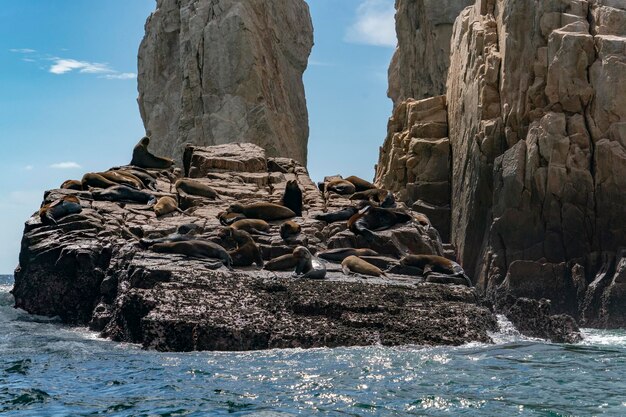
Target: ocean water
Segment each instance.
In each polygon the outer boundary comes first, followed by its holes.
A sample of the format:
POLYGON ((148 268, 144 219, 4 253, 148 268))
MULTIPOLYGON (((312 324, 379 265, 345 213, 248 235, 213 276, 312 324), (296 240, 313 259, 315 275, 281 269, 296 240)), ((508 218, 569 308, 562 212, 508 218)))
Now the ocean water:
POLYGON ((301 350, 280 350, 240 353, 162 353, 143 351, 139 347, 102 340, 88 330, 65 327, 51 319, 33 316, 12 308, 11 277, 0 277, 0 416, 245 416, 268 417, 309 416, 576 416, 610 415, 626 417, 626 332, 585 331, 586 341, 575 345, 552 344, 521 337, 503 318, 501 331, 494 335, 495 345, 473 344, 460 347, 413 347, 393 348, 379 347, 301 350))

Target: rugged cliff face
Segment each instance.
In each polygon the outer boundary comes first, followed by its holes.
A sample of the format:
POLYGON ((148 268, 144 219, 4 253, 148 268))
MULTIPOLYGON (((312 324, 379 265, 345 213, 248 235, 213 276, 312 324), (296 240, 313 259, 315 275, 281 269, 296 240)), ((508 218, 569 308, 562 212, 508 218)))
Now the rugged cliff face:
MULTIPOLYGON (((477 0, 475 4, 463 10, 454 24, 446 94, 448 132, 451 160, 451 240, 464 267, 473 273, 478 285, 498 303, 509 295, 551 299, 556 310, 573 314, 587 325, 604 326, 622 326, 626 324, 624 266, 623 248, 626 244, 626 5, 623 1, 600 0, 550 0, 538 2, 522 2, 506 0, 477 0)), ((389 153, 393 140, 383 147, 378 172, 391 172, 389 153)), ((431 159, 431 153, 412 153, 418 164, 431 159)), ((409 122, 402 129, 408 133, 415 122, 409 122)), ((385 174, 378 182, 385 184, 390 174, 385 174)))
POLYGON ((304 0, 157 0, 157 10, 147 20, 145 37, 140 47, 138 66, 139 107, 147 133, 152 136, 152 143, 157 152, 181 161, 184 144, 211 145, 238 142, 252 142, 264 147, 271 156, 291 157, 305 164, 307 155, 308 115, 302 78, 313 43, 313 30, 308 8, 304 0))
POLYGON ((393 101, 395 107, 408 98, 419 99, 445 94, 446 77, 449 64, 450 40, 455 19, 464 8, 471 4, 474 0, 396 0, 396 30, 398 41, 398 46, 392 60, 389 70, 389 86, 388 95, 393 101))

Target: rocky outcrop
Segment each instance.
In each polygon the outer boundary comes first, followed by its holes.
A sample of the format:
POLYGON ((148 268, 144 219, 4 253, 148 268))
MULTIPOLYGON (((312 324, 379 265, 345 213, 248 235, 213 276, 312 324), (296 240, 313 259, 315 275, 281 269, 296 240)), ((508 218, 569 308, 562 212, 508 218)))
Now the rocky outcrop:
POLYGON ((159 154, 173 157, 180 162, 185 144, 212 145, 236 142, 253 142, 265 148, 270 156, 291 157, 306 165, 308 133, 308 116, 302 78, 313 43, 313 30, 308 8, 304 0, 157 0, 157 10, 147 19, 145 36, 140 46, 138 66, 139 107, 147 133, 152 136, 152 145, 159 154))
POLYGON ((388 134, 381 149, 379 162, 376 168, 376 185, 394 192, 397 198, 418 211, 427 215, 435 228, 439 231, 444 242, 450 242, 450 142, 447 137, 448 133, 445 95, 417 101, 410 98, 396 106, 388 124, 388 134))
POLYGON ((398 45, 389 68, 389 84, 388 95, 394 103, 394 108, 407 99, 421 99, 445 94, 446 77, 449 65, 450 43, 453 25, 457 16, 467 6, 471 4, 473 0, 423 0, 419 1, 409 0, 396 0, 396 30, 398 41, 398 45))
POLYGON ((242 350, 293 347, 422 344, 459 344, 471 341, 489 342, 488 332, 496 328, 495 314, 479 302, 475 290, 464 286, 426 283, 419 271, 404 271, 396 258, 403 253, 442 254, 442 244, 434 228, 416 221, 398 225, 378 233, 375 244, 347 230, 345 222, 327 223, 315 219, 316 214, 345 208, 353 203, 347 196, 320 192, 299 163, 285 158, 267 158, 264 151, 254 144, 231 144, 205 148, 189 146, 184 153, 186 175, 214 189, 220 198, 209 199, 191 195, 178 195, 174 183, 178 178, 177 170, 146 171, 157 178, 154 196, 170 196, 177 199, 184 211, 157 217, 149 206, 128 202, 99 201, 93 191, 53 190, 46 193, 45 202, 52 202, 65 195, 76 195, 82 203, 82 212, 58 219, 58 224, 43 224, 36 214, 26 224, 13 292, 17 306, 35 314, 58 315, 66 323, 86 324, 115 340, 139 343, 150 349, 182 351, 195 350, 242 350), (217 215, 234 202, 245 204, 261 201, 279 203, 288 180, 295 180, 303 193, 304 210, 301 217, 294 218, 303 231, 295 241, 287 242, 278 235, 281 222, 272 222, 267 235, 253 235, 266 261, 291 252, 296 244, 304 244, 313 252, 328 248, 347 247, 367 247, 375 249, 382 255, 369 260, 388 266, 387 277, 371 278, 344 275, 338 263, 327 262, 327 279, 321 281, 293 278, 290 271, 273 272, 252 267, 238 267, 232 272, 216 260, 191 258, 182 255, 159 253, 146 249, 139 239, 159 238, 171 234, 181 225, 192 225, 196 232, 194 238, 229 245, 217 234, 221 229, 217 215))

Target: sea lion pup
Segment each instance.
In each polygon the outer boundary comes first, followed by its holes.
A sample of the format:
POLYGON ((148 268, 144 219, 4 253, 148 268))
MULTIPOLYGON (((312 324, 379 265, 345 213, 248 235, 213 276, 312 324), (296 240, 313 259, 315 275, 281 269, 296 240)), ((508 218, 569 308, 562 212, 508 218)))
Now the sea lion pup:
POLYGON ((289 241, 296 236, 301 232, 301 226, 297 223, 293 221, 287 221, 282 223, 280 227, 280 234, 281 238, 285 241, 289 241))
POLYGON ((362 235, 369 240, 373 240, 377 236, 371 231, 380 231, 388 229, 399 223, 405 223, 413 220, 410 215, 398 210, 366 206, 348 220, 348 228, 356 235, 362 235))
POLYGON ((169 196, 165 196, 160 198, 159 198, 153 208, 156 215, 158 217, 177 211, 182 212, 178 206, 178 202, 173 198, 169 196))
POLYGON ((350 256, 379 256, 379 254, 373 250, 369 249, 342 248, 341 248, 323 251, 318 253, 317 256, 325 260, 339 262, 350 256))
POLYGON ((295 213, 289 208, 276 204, 263 202, 261 203, 255 203, 246 205, 238 204, 232 204, 226 211, 226 213, 238 213, 242 214, 247 218, 261 219, 267 221, 281 220, 289 218, 295 217, 295 213))
POLYGON ((298 185, 296 180, 289 180, 286 185, 284 193, 282 199, 282 205, 290 209, 298 216, 302 216, 303 195, 301 190, 298 185))
POLYGON ((470 287, 472 286, 471 280, 467 276, 462 268, 459 264, 444 257, 433 255, 405 255, 400 261, 400 265, 415 267, 423 270, 424 276, 430 275, 432 272, 436 275, 441 274, 463 279, 466 285, 470 287))
POLYGON ((136 177, 132 176, 132 174, 124 174, 118 171, 107 171, 96 173, 108 180, 120 185, 126 185, 138 189, 144 188, 143 182, 136 177))
POLYGON ((263 220, 257 219, 246 219, 245 218, 233 222, 230 226, 238 230, 242 230, 247 232, 251 234, 260 235, 268 235, 267 231, 269 230, 271 226, 263 220))
POLYGON ((125 185, 118 185, 102 190, 97 190, 92 192, 93 198, 96 200, 102 200, 116 202, 121 202, 119 201, 134 203, 151 205, 156 203, 156 197, 150 193, 132 188, 125 185))
POLYGON ((382 270, 375 266, 363 260, 356 256, 348 256, 341 262, 342 270, 345 275, 349 275, 351 272, 364 275, 380 277, 381 276, 386 276, 382 270))
POLYGON ((208 241, 190 239, 192 240, 187 240, 171 242, 157 243, 151 246, 150 250, 159 253, 164 253, 179 254, 195 258, 206 258, 219 259, 227 268, 232 269, 232 259, 226 250, 221 246, 215 243, 208 241))
POLYGON ((364 191, 377 188, 375 185, 370 182, 367 181, 356 176, 350 176, 344 179, 347 181, 351 183, 355 186, 357 192, 364 191))
POLYGON ((230 213, 226 211, 225 211, 218 213, 217 217, 222 225, 227 226, 229 226, 240 220, 242 220, 246 219, 246 216, 240 213, 230 213))
POLYGON ((71 214, 81 213, 82 207, 79 200, 76 196, 68 195, 56 200, 51 203, 43 205, 39 210, 38 213, 43 224, 48 225, 52 224, 56 225, 61 218, 71 214))
POLYGON ((297 246, 292 253, 296 261, 296 266, 292 275, 295 277, 315 279, 324 279, 326 275, 326 267, 317 257, 313 256, 307 248, 303 246, 297 246))
POLYGON ((345 195, 354 194, 356 191, 356 187, 350 182, 345 180, 339 179, 335 179, 325 184, 325 191, 330 192, 334 192, 341 195, 345 195))
POLYGON ((247 232, 235 229, 232 227, 226 227, 219 232, 218 236, 223 240, 231 240, 235 242, 238 248, 228 253, 232 259, 232 266, 247 267, 255 263, 259 268, 263 267, 264 263, 261 252, 255 241, 253 239, 247 232))
POLYGON ((351 206, 344 209, 328 213, 317 215, 313 217, 317 220, 322 221, 329 223, 343 221, 347 221, 359 211, 358 207, 351 206))
POLYGON ((67 189, 81 191, 83 190, 82 182, 77 180, 67 180, 61 184, 60 189, 67 189))
POLYGON ((380 207, 389 208, 395 206, 395 199, 393 195, 390 191, 376 188, 354 193, 350 196, 350 200, 366 200, 379 205, 380 207))
POLYGON ((101 188, 105 189, 111 187, 120 185, 116 183, 107 179, 98 173, 86 173, 82 178, 81 182, 83 190, 88 190, 89 187, 96 188, 101 188))
POLYGON ((134 148, 130 165, 136 166, 141 168, 164 169, 170 168, 175 163, 172 159, 156 156, 149 152, 148 147, 150 142, 150 138, 146 136, 141 139, 134 148))
POLYGON ((200 227, 195 224, 191 223, 189 224, 185 224, 178 227, 176 232, 172 234, 160 238, 150 239, 142 238, 139 242, 142 247, 147 248, 155 244, 159 243, 174 242, 181 241, 192 240, 194 235, 195 235, 200 227))
POLYGON ((284 255, 275 258, 265 263, 264 269, 271 271, 282 271, 293 270, 297 264, 297 260, 292 253, 284 255))
POLYGON ((179 194, 184 195, 198 196, 213 199, 219 198, 218 193, 214 189, 209 186, 197 181, 190 179, 181 179, 175 182, 175 187, 179 194))

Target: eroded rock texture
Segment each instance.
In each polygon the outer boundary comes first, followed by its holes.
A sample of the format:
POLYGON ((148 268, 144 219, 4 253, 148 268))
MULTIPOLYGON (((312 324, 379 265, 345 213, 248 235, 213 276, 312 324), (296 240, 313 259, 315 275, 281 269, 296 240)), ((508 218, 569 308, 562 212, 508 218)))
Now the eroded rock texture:
POLYGON ((177 193, 174 184, 178 177, 176 171, 147 170, 157 178, 155 195, 177 198, 183 213, 175 212, 158 218, 149 206, 128 202, 97 201, 92 191, 52 190, 45 194, 45 202, 51 202, 68 193, 80 197, 83 212, 60 218, 57 225, 44 225, 36 213, 26 224, 13 292, 17 306, 35 314, 58 315, 67 323, 86 324, 115 340, 140 343, 147 348, 162 350, 243 350, 292 347, 347 346, 381 343, 385 345, 416 344, 459 344, 471 341, 490 341, 488 331, 496 329, 495 314, 479 302, 475 289, 463 286, 426 283, 420 274, 406 275, 398 263, 398 257, 406 253, 443 255, 442 244, 435 229, 417 221, 400 224, 379 233, 376 245, 348 230, 345 221, 328 224, 313 217, 317 214, 343 209, 353 203, 347 196, 320 192, 301 165, 291 159, 266 157, 264 150, 253 144, 231 144, 205 148, 191 147, 186 148, 184 172, 195 180, 212 187, 219 195, 218 200, 177 193), (301 217, 293 218, 302 227, 302 233, 288 243, 279 234, 280 221, 272 222, 267 235, 253 235, 266 261, 292 252, 295 245, 306 245, 313 252, 326 248, 367 247, 375 249, 382 256, 372 260, 390 266, 387 278, 369 278, 343 275, 340 263, 327 263, 327 279, 323 281, 293 278, 290 271, 272 272, 254 267, 239 267, 230 272, 218 260, 189 258, 183 255, 156 253, 141 243, 140 238, 153 239, 169 235, 181 225, 195 224, 197 231, 193 238, 228 245, 218 235, 221 228, 217 215, 234 202, 244 204, 262 201, 279 203, 288 180, 295 180, 303 193, 304 210, 301 217))
POLYGON ((139 107, 148 135, 152 136, 152 145, 157 152, 181 162, 184 144, 209 145, 243 142, 255 143, 265 148, 270 156, 291 157, 306 165, 308 133, 308 116, 302 78, 313 43, 313 30, 308 8, 304 0, 157 0, 157 10, 147 20, 145 37, 140 47, 138 65, 139 107))
POLYGON ((455 19, 464 8, 472 3, 472 0, 396 0, 396 30, 398 41, 398 45, 389 68, 389 83, 388 96, 392 99, 395 107, 407 99, 421 99, 445 94, 446 77, 449 65, 450 45, 450 40, 455 19))

